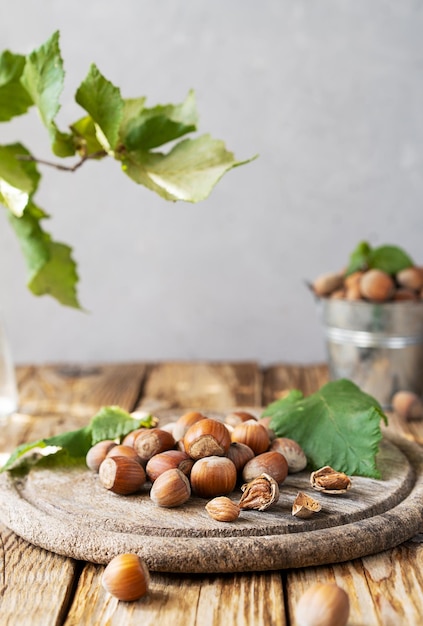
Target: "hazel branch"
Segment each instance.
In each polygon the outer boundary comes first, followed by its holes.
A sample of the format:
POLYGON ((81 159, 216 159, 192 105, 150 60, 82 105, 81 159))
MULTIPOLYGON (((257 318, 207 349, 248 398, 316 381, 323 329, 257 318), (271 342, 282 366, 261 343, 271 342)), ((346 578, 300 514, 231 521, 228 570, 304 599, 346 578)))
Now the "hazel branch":
POLYGON ((87 160, 94 159, 100 157, 107 156, 107 152, 103 150, 87 155, 82 157, 77 163, 72 166, 68 166, 57 163, 52 162, 37 158, 31 155, 18 155, 16 159, 23 161, 28 161, 47 166, 52 167, 61 171, 66 171, 73 172, 83 165, 87 160))

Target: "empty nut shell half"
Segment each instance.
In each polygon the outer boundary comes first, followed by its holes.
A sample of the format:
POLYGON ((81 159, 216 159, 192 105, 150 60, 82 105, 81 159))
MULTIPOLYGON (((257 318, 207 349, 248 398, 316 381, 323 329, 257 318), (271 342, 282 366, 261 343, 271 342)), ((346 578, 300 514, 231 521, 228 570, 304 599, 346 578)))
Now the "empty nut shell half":
POLYGON ((337 495, 347 492, 351 487, 351 480, 345 473, 339 472, 329 466, 325 466, 320 469, 311 473, 310 479, 310 483, 313 489, 331 495, 337 495))
POLYGON ((320 503, 316 500, 306 494, 302 492, 299 492, 296 497, 292 507, 292 515, 301 519, 306 519, 310 518, 313 514, 320 511, 322 507, 320 503))

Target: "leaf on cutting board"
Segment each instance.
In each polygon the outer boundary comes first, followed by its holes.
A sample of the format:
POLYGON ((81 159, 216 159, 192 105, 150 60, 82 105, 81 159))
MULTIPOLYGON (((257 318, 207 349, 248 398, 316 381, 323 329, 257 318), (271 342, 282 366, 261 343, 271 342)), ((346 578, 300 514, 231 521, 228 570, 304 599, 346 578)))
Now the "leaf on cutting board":
POLYGON ((97 442, 106 439, 120 439, 130 432, 141 427, 150 428, 155 425, 155 419, 150 415, 140 418, 133 418, 130 413, 117 406, 104 407, 93 417, 88 425, 80 429, 69 431, 30 443, 25 443, 16 448, 4 466, 0 468, 0 472, 18 468, 28 471, 32 465, 37 464, 41 461, 43 465, 54 466, 60 465, 61 467, 74 465, 76 460, 84 460, 89 449, 97 442), (43 451, 58 458, 46 462, 43 451), (51 447, 51 450, 44 450, 51 447))
POLYGON ((328 382, 317 392, 307 397, 297 390, 292 391, 287 397, 271 404, 265 409, 263 416, 271 416, 270 426, 278 437, 287 437, 297 441, 306 454, 310 467, 314 470, 326 465, 350 475, 358 475, 376 478, 381 478, 376 463, 376 457, 382 436, 380 425, 382 419, 387 424, 387 419, 379 403, 371 396, 361 391, 357 385, 346 379, 328 382))

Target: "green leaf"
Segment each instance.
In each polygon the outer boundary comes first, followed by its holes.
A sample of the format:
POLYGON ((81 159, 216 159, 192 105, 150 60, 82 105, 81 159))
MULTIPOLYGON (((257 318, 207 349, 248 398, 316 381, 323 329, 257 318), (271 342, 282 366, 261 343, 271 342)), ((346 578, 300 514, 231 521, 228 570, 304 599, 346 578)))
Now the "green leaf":
POLYGON ((128 151, 139 150, 150 150, 176 139, 195 130, 198 122, 198 116, 194 92, 190 91, 185 101, 178 105, 159 105, 153 108, 144 108, 136 115, 128 119, 128 112, 126 112, 125 123, 121 125, 120 135, 123 144, 128 151))
POLYGON ((78 280, 76 265, 71 256, 71 248, 63 244, 52 241, 51 236, 42 229, 40 221, 48 216, 30 201, 21 217, 10 214, 9 220, 19 240, 28 270, 28 286, 35 295, 50 295, 64 305, 76 308, 80 308, 76 293, 76 287, 78 280))
POLYGON ((97 138, 96 129, 93 119, 89 116, 85 116, 72 125, 71 129, 77 139, 77 148, 79 153, 83 156, 98 155, 97 158, 101 158, 107 155, 106 154, 97 138))
POLYGON ((351 381, 343 379, 328 383, 317 392, 305 398, 296 390, 294 395, 290 394, 287 398, 274 402, 267 407, 262 416, 272 416, 270 426, 275 432, 277 436, 290 438, 298 442, 307 456, 311 469, 317 469, 328 464, 338 471, 342 471, 350 475, 358 475, 379 478, 380 474, 376 464, 376 456, 382 436, 380 425, 381 420, 388 422, 379 404, 374 398, 363 392, 351 381))
POLYGON ((118 141, 119 129, 123 114, 124 104, 120 94, 120 90, 116 87, 102 75, 96 66, 92 64, 87 76, 78 89, 75 96, 75 101, 86 110, 92 118, 96 126, 97 138, 105 150, 109 152, 114 150, 118 141))
POLYGON ((388 274, 393 275, 406 268, 413 266, 414 264, 412 260, 406 252, 397 246, 389 245, 384 245, 370 251, 368 264, 369 268, 382 270, 388 274))
POLYGON ((18 143, 0 146, 0 202, 6 206, 13 213, 18 216, 22 215, 24 210, 28 203, 31 196, 37 188, 40 179, 40 175, 36 167, 35 163, 27 160, 22 160, 18 157, 29 157, 30 153, 22 144, 18 143))
POLYGON ((365 241, 358 244, 354 251, 350 255, 348 267, 346 271, 346 275, 349 275, 357 271, 364 270, 368 267, 369 256, 371 249, 370 245, 365 241))
POLYGON ((235 167, 249 162, 254 159, 242 161, 236 161, 233 154, 227 151, 223 142, 212 138, 208 134, 195 139, 186 139, 180 142, 167 154, 139 151, 134 151, 123 157, 122 170, 136 182, 154 191, 167 200, 180 200, 190 202, 198 202, 207 198, 216 184, 224 174, 235 167))
POLYGON ((0 470, 1 473, 23 464, 27 470, 33 464, 38 463, 41 458, 37 455, 28 460, 27 456, 29 452, 39 449, 44 449, 48 447, 59 448, 59 451, 53 450, 49 454, 58 454, 57 465, 66 466, 72 464, 71 459, 81 459, 85 457, 89 449, 97 442, 106 439, 120 439, 130 432, 141 427, 150 428, 155 425, 155 420, 150 414, 144 418, 134 418, 126 411, 116 406, 109 406, 101 409, 92 419, 88 425, 80 429, 66 432, 30 443, 25 443, 16 448, 5 464, 0 470))
POLYGON ((14 54, 6 50, 0 54, 0 122, 8 121, 14 117, 24 114, 33 103, 31 97, 21 83, 21 77, 25 64, 25 57, 22 55, 14 54))
POLYGON ((72 136, 59 131, 54 120, 60 108, 59 100, 64 84, 64 77, 63 62, 60 51, 59 42, 59 31, 56 31, 42 46, 32 52, 27 58, 21 80, 23 85, 31 97, 38 109, 40 116, 50 135, 53 150, 56 155, 61 157, 72 156, 75 152, 72 136))
POLYGON ((49 259, 29 281, 28 286, 33 293, 38 296, 45 295, 50 295, 63 305, 75 308, 81 308, 77 296, 77 291, 78 275, 76 269, 76 264, 71 256, 72 252, 72 248, 65 244, 48 241, 49 259))

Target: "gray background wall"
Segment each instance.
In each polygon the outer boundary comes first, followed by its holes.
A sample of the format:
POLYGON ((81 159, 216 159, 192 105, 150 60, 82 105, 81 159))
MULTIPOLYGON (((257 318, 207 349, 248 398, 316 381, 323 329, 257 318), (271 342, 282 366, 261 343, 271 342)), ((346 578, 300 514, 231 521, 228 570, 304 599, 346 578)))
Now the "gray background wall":
MULTIPOLYGON (((177 359, 257 359, 262 362, 309 362, 324 359, 324 349, 313 301, 303 282, 319 273, 342 267, 355 243, 366 238, 373 244, 392 243, 403 246, 422 264, 423 132, 423 3, 419 0, 229 0, 158 0, 86 1, 42 0, 16 0, 1 11, 0 47, 23 53, 33 50, 59 28, 67 78, 58 120, 62 128, 82 115, 72 97, 92 61, 128 97, 148 95, 148 104, 182 101, 190 88, 196 89, 201 130, 223 139, 240 160, 259 152, 259 159, 226 175, 207 201, 196 205, 167 203, 123 176, 116 162, 90 163, 73 175, 45 169, 37 201, 53 217, 47 225, 56 239, 73 245, 81 276, 80 295, 88 314, 63 308, 47 297, 35 298, 25 288, 25 270, 19 249, 2 210, 0 236, 0 302, 16 362, 177 359)), ((0 143, 22 140, 38 157, 51 158, 45 132, 34 113, 0 127, 0 143)))

